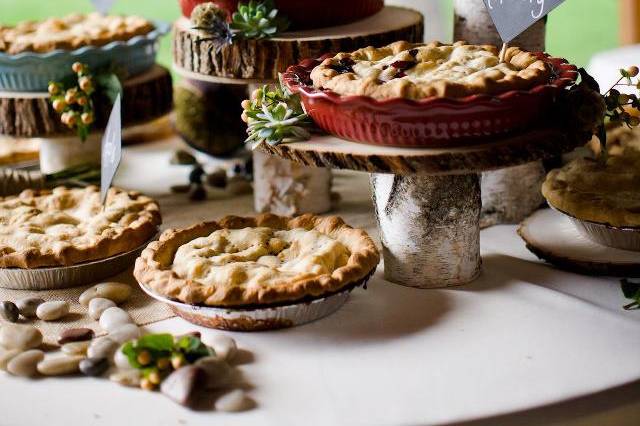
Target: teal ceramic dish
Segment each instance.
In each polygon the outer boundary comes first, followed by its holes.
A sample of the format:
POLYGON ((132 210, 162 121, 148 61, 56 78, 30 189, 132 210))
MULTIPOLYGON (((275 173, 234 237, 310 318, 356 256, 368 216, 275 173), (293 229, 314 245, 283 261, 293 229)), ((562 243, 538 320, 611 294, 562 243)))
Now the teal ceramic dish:
POLYGON ((146 35, 134 37, 126 41, 115 41, 103 46, 87 46, 74 50, 56 50, 45 53, 26 52, 14 55, 7 54, 0 52, 0 91, 7 92, 41 92, 46 91, 50 81, 58 81, 71 74, 71 65, 77 61, 88 64, 92 69, 111 64, 125 71, 127 76, 131 77, 142 73, 148 70, 155 64, 160 37, 168 33, 170 29, 170 24, 162 22, 154 22, 155 29, 146 35))

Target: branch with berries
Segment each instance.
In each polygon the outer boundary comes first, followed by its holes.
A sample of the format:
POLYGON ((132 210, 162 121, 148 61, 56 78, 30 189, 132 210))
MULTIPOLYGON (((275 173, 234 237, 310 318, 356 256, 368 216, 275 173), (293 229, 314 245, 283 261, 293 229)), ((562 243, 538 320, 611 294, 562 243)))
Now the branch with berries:
POLYGON ((72 83, 56 82, 50 82, 48 89, 50 96, 50 101, 54 109, 60 116, 60 121, 70 129, 75 130, 79 138, 83 141, 88 137, 91 127, 95 120, 94 107, 91 96, 95 90, 93 78, 89 71, 89 67, 85 64, 77 62, 72 65, 72 70, 75 75, 76 81, 72 83))
POLYGON ((632 87, 640 92, 640 80, 638 77, 640 70, 637 66, 632 66, 627 69, 619 69, 621 76, 604 95, 604 97, 607 108, 606 116, 610 123, 616 123, 625 124, 630 127, 635 127, 640 125, 640 118, 634 115, 629 114, 626 108, 630 108, 640 109, 640 101, 637 94, 630 94, 622 93, 615 88, 620 87, 632 87))

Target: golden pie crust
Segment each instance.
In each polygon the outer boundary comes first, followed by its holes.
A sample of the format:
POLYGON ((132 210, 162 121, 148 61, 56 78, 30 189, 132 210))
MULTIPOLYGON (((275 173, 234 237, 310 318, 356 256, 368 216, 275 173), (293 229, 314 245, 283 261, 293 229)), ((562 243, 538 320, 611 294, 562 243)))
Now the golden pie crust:
POLYGON ((341 95, 359 95, 380 99, 403 98, 416 100, 432 97, 442 97, 459 98, 477 94, 495 95, 513 90, 526 90, 538 85, 548 83, 552 74, 550 66, 531 53, 514 46, 507 49, 504 62, 500 63, 498 47, 488 45, 473 45, 460 42, 445 44, 434 42, 427 44, 416 44, 400 41, 381 48, 368 47, 349 53, 340 53, 333 57, 326 59, 311 72, 314 88, 330 90, 341 95))
POLYGON ((126 41, 136 36, 149 34, 155 27, 151 22, 138 16, 107 16, 96 13, 88 14, 72 14, 62 18, 50 18, 40 21, 26 21, 19 23, 15 26, 0 26, 0 52, 15 54, 26 52, 44 53, 59 49, 66 50, 72 50, 87 46, 102 46, 115 41, 126 41))
POLYGON ((100 201, 100 189, 94 186, 75 188, 58 187, 52 190, 26 190, 16 196, 0 198, 0 268, 30 268, 74 265, 84 262, 102 259, 133 250, 151 239, 156 233, 161 221, 159 207, 154 200, 138 193, 115 188, 110 188, 104 210, 100 201))
POLYGON ((606 224, 617 227, 640 227, 640 150, 630 145, 616 155, 609 156, 605 165, 600 164, 597 160, 590 158, 579 158, 558 169, 552 170, 548 175, 542 187, 542 194, 552 206, 579 219, 606 224))
POLYGON ((321 217, 308 214, 294 218, 265 214, 253 217, 228 216, 217 222, 204 222, 185 229, 171 229, 164 232, 158 241, 152 242, 137 259, 134 274, 138 281, 160 295, 189 304, 228 307, 238 307, 293 302, 310 297, 320 297, 363 282, 375 269, 380 259, 378 249, 365 231, 352 228, 337 216, 321 217))

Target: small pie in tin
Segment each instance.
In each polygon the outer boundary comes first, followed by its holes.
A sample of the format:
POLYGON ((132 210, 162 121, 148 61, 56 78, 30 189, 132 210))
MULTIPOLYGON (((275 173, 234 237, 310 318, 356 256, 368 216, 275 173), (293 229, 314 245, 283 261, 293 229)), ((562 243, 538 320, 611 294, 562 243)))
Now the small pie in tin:
POLYGON ((139 282, 156 293, 167 298, 194 305, 236 308, 258 307, 281 304, 297 303, 324 297, 364 284, 379 263, 379 253, 374 243, 364 230, 350 228, 341 218, 305 215, 294 218, 266 214, 248 218, 229 216, 217 222, 200 223, 185 229, 164 231, 159 241, 152 242, 137 260, 134 275, 139 282))
POLYGON ((139 193, 115 188, 110 188, 104 207, 101 202, 100 189, 93 185, 85 188, 58 187, 52 190, 25 190, 18 195, 0 198, 0 268, 29 268, 69 266, 110 257, 136 249, 151 239, 156 233, 161 220, 158 204, 150 198, 139 193))

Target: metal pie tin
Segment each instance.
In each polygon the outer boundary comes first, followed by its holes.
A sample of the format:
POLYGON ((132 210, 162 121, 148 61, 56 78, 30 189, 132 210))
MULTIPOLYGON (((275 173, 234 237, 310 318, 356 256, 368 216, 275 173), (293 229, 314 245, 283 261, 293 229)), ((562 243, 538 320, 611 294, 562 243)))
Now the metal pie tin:
POLYGON ((151 297, 168 305, 176 315, 194 324, 210 328, 232 331, 261 331, 287 328, 302 325, 325 317, 335 312, 345 304, 351 291, 357 287, 365 285, 375 270, 358 283, 336 293, 320 298, 298 303, 260 307, 237 308, 191 305, 164 297, 154 292, 140 282, 141 289, 151 297))
POLYGON ((620 249, 635 251, 640 251, 640 227, 617 227, 602 223, 585 220, 580 219, 554 207, 550 206, 555 210, 563 214, 568 217, 579 233, 588 239, 598 244, 620 249))
POLYGON ((125 270, 133 265, 136 259, 147 245, 156 238, 157 234, 147 242, 133 250, 107 258, 69 266, 36 268, 32 269, 10 268, 0 268, 0 287, 15 290, 34 290, 38 291, 60 289, 80 286, 96 282, 115 275, 125 270))

